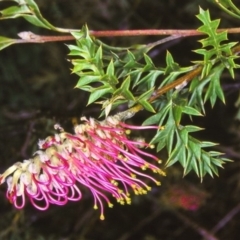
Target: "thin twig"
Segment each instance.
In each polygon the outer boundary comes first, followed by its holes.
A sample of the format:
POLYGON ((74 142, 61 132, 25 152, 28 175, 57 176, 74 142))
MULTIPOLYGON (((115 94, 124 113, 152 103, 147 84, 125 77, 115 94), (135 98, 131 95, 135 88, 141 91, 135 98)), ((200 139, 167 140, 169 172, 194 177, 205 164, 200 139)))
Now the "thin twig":
POLYGON ((172 89, 177 87, 183 84, 185 84, 187 83, 197 76, 201 73, 203 67, 201 66, 197 66, 195 69, 181 77, 174 81, 175 82, 170 83, 159 89, 155 92, 154 96, 152 96, 149 100, 150 104, 152 102, 160 96, 165 93, 172 89))
MULTIPOLYGON (((210 232, 211 234, 215 234, 216 233, 226 225, 238 212, 239 214, 240 208, 240 203, 238 204, 230 211, 215 225, 210 232)), ((203 240, 210 240, 207 238, 205 236, 203 240)))
MULTIPOLYGON (((90 33, 92 36, 101 37, 119 37, 132 36, 161 35, 179 35, 183 37, 194 36, 200 35, 204 35, 204 33, 197 31, 199 30, 191 29, 184 30, 180 29, 144 29, 142 30, 115 30, 97 31, 91 30, 90 33)), ((223 29, 218 29, 217 31, 218 33, 226 31, 228 33, 240 33, 240 28, 227 28, 223 29)))
POLYGON ((229 157, 229 158, 233 158, 240 159, 240 154, 239 152, 234 150, 232 147, 228 147, 220 145, 218 146, 214 146, 214 148, 222 152, 225 152, 223 153, 229 157))
MULTIPOLYGON (((170 29, 145 29, 143 30, 115 30, 97 31, 93 30, 89 31, 91 36, 98 37, 116 37, 139 36, 152 36, 156 35, 160 36, 164 36, 168 35, 173 36, 177 36, 178 38, 183 37, 196 36, 200 35, 204 35, 206 34, 198 31, 199 30, 191 29, 186 30, 170 29)), ((43 36, 35 34, 31 32, 25 31, 26 32, 21 32, 18 34, 21 39, 13 39, 15 44, 16 43, 43 43, 47 42, 66 41, 72 40, 76 39, 71 35, 53 36, 43 36)), ((226 31, 228 33, 240 33, 240 28, 231 28, 227 29, 218 29, 217 31, 218 33, 226 31)))
POLYGON ((20 219, 22 216, 22 212, 20 211, 18 212, 16 212, 12 219, 13 219, 11 223, 11 225, 10 225, 6 228, 1 231, 0 232, 0 239, 10 239, 5 237, 7 236, 7 235, 12 232, 16 231, 18 226, 17 227, 18 223, 19 225, 20 219))
POLYGON ((152 43, 147 44, 148 49, 149 48, 152 48, 164 43, 168 42, 181 37, 181 35, 171 35, 171 36, 164 38, 152 43))
POLYGON ((29 141, 30 141, 33 130, 35 123, 34 121, 31 121, 29 125, 29 126, 25 140, 23 144, 20 153, 21 151, 21 156, 25 158, 26 158, 27 154, 26 153, 27 148, 29 145, 29 141))
POLYGON ((240 208, 240 203, 238 204, 230 211, 215 225, 211 231, 211 233, 215 233, 217 232, 227 224, 238 212, 239 214, 240 208))
MULTIPOLYGON (((170 90, 182 85, 183 83, 184 85, 186 84, 192 80, 200 74, 203 67, 202 66, 198 66, 188 73, 177 79, 173 82, 166 85, 156 91, 149 100, 149 103, 151 103, 162 95, 170 90)), ((139 111, 143 109, 143 106, 139 104, 125 111, 128 112, 130 115, 130 113, 133 115, 139 111)), ((124 112, 123 114, 125 114, 124 112)))
POLYGON ((197 232, 203 237, 207 240, 217 240, 219 239, 215 237, 212 233, 208 231, 204 228, 195 223, 193 220, 188 218, 188 217, 177 211, 173 211, 173 212, 179 219, 183 220, 185 224, 186 224, 192 228, 197 232))
POLYGON ((159 216, 162 211, 163 210, 159 209, 157 210, 152 214, 145 218, 143 218, 143 220, 138 223, 140 224, 137 224, 134 228, 120 236, 121 237, 117 239, 119 240, 125 240, 129 239, 132 235, 136 233, 140 230, 145 226, 155 219, 155 218, 159 216))

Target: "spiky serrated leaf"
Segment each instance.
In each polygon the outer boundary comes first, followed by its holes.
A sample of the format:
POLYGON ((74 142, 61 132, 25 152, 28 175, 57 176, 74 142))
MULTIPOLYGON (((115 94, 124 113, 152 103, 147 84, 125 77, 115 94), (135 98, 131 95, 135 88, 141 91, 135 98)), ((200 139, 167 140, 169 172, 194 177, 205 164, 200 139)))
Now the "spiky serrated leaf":
MULTIPOLYGON (((200 8, 200 12, 197 16, 198 19, 202 21, 203 25, 197 30, 209 36, 204 39, 200 40, 203 48, 195 50, 195 52, 204 56, 203 67, 201 77, 207 76, 216 62, 221 61, 223 65, 227 68, 232 76, 234 76, 233 68, 238 67, 231 58, 232 52, 231 48, 237 44, 234 42, 225 44, 221 43, 228 40, 227 31, 217 32, 217 29, 219 25, 220 21, 219 19, 212 21, 208 10, 204 11, 204 10, 200 8)), ((214 102, 214 100, 211 101, 214 102)))
POLYGON ((211 78, 198 79, 200 78, 195 78, 192 82, 190 86, 190 90, 191 94, 190 99, 188 103, 189 106, 194 106, 197 110, 205 112, 203 99, 202 94, 203 96, 205 86, 209 83, 210 79, 211 78))
POLYGON ((221 65, 217 67, 216 66, 214 73, 213 71, 212 76, 208 76, 212 79, 211 80, 208 87, 204 97, 204 102, 206 102, 209 98, 212 106, 212 107, 214 106, 217 99, 217 96, 224 104, 225 102, 224 94, 220 83, 220 77, 222 72, 224 68, 225 67, 221 65))
POLYGON ((201 179, 208 173, 213 177, 214 173, 216 176, 218 173, 218 167, 222 167, 222 165, 227 161, 231 160, 221 157, 221 153, 216 151, 212 151, 206 152, 203 148, 216 145, 214 143, 208 142, 202 142, 190 136, 188 131, 198 131, 199 129, 198 127, 192 126, 185 127, 179 126, 179 128, 175 126, 167 124, 164 129, 159 131, 159 132, 155 138, 155 142, 159 141, 158 145, 157 150, 160 150, 167 145, 169 157, 167 161, 166 166, 168 167, 178 162, 183 166, 184 170, 184 175, 186 175, 193 170, 201 179), (175 138, 174 145, 172 140, 173 136, 175 138), (171 150, 171 146, 173 147, 171 150), (172 133, 175 132, 175 134, 172 133))

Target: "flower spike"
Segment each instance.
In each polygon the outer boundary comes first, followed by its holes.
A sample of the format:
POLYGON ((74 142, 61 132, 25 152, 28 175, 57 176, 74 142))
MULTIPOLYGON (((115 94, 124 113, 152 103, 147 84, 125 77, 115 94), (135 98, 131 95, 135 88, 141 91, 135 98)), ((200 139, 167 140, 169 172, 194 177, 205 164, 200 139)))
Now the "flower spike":
POLYGON ((157 162, 161 161, 155 156, 144 151, 143 147, 147 147, 151 148, 152 146, 144 142, 142 138, 137 140, 129 140, 128 135, 132 129, 157 129, 157 126, 143 126, 139 127, 128 125, 120 121, 122 117, 120 114, 107 117, 104 121, 100 122, 92 118, 88 119, 82 118, 85 123, 75 126, 75 134, 66 133, 63 128, 58 125, 54 127, 60 132, 39 142, 39 150, 37 150, 31 159, 16 163, 5 171, 0 177, 0 185, 6 181, 8 186, 6 196, 13 205, 19 209, 23 208, 27 197, 35 208, 42 210, 46 210, 51 204, 58 205, 64 205, 69 201, 77 201, 82 198, 81 185, 87 187, 92 193, 94 200, 94 209, 100 208, 100 219, 104 219, 104 209, 102 200, 106 201, 109 207, 113 206, 109 199, 108 193, 121 204, 131 204, 130 192, 131 188, 135 194, 144 194, 151 189, 141 178, 149 179, 159 185, 161 184, 148 174, 142 173, 142 170, 148 169, 155 173, 166 175, 163 171, 154 165, 146 161, 145 158, 151 159, 157 162))

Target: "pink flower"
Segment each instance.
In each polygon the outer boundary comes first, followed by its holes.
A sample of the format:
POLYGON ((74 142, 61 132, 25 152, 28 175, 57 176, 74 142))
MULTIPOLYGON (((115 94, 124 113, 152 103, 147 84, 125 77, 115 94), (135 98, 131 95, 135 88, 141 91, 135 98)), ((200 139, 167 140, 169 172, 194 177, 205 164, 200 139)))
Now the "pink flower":
POLYGON ((197 211, 205 202, 208 195, 207 193, 190 185, 184 184, 180 185, 174 185, 170 186, 168 190, 164 196, 163 197, 164 202, 171 208, 176 207, 174 208, 179 208, 190 211, 197 211))
POLYGON ((8 187, 6 195, 10 201, 16 208, 20 209, 24 207, 27 196, 34 207, 40 210, 46 210, 50 204, 63 205, 69 201, 77 201, 81 199, 82 195, 79 188, 82 184, 91 191, 94 199, 94 208, 96 209, 100 206, 101 213, 100 218, 104 220, 102 199, 107 202, 109 207, 113 207, 107 193, 110 193, 120 204, 131 203, 130 195, 132 191, 136 194, 144 194, 152 188, 139 178, 147 178, 159 185, 161 184, 149 175, 142 172, 141 170, 149 169, 154 172, 165 176, 164 172, 154 165, 144 160, 147 158, 155 160, 160 163, 158 158, 146 152, 140 148, 147 147, 152 147, 141 139, 135 140, 131 140, 126 136, 130 133, 130 129, 158 129, 154 126, 147 126, 139 127, 131 126, 121 122, 120 114, 114 116, 108 117, 104 121, 99 122, 91 118, 89 120, 82 118, 84 123, 76 126, 74 130, 76 134, 71 134, 64 131, 60 126, 56 125, 59 133, 38 142, 40 150, 35 153, 31 159, 16 163, 5 171, 0 177, 0 183, 7 182, 8 187))

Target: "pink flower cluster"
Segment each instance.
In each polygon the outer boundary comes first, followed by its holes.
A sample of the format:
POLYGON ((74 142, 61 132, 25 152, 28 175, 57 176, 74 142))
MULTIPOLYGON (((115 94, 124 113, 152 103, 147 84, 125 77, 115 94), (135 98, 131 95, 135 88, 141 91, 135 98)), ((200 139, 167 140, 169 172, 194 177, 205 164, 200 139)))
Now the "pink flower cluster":
POLYGON ((75 127, 75 134, 66 133, 58 124, 56 127, 60 132, 54 136, 49 137, 44 140, 39 141, 39 150, 35 153, 31 159, 16 163, 0 175, 0 185, 6 181, 8 186, 6 196, 15 207, 19 209, 23 208, 28 197, 33 206, 40 210, 46 210, 50 204, 63 205, 69 201, 77 201, 81 199, 82 194, 79 188, 82 185, 88 188, 92 193, 94 200, 94 208, 97 209, 99 205, 101 212, 100 219, 104 219, 103 210, 103 204, 102 199, 106 201, 110 207, 112 206, 107 193, 109 193, 121 204, 125 203, 130 204, 130 188, 136 194, 144 194, 151 189, 146 183, 139 179, 139 177, 150 179, 158 185, 161 184, 153 178, 140 170, 149 169, 156 173, 164 175, 163 171, 154 165, 147 162, 145 158, 153 159, 160 163, 158 158, 144 151, 142 147, 152 147, 141 139, 135 140, 131 140, 127 137, 131 129, 149 129, 158 127, 149 126, 137 127, 128 125, 122 122, 118 115, 107 117, 104 121, 99 122, 91 118, 89 120, 83 118, 84 123, 75 127))
POLYGON ((207 193, 199 189, 195 188, 190 185, 186 185, 182 184, 183 185, 172 185, 168 190, 164 197, 165 199, 165 203, 171 207, 171 208, 174 207, 179 208, 190 211, 197 211, 205 202, 207 197, 208 197, 207 193))

